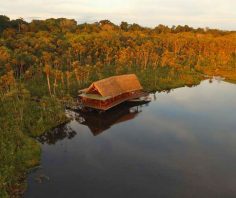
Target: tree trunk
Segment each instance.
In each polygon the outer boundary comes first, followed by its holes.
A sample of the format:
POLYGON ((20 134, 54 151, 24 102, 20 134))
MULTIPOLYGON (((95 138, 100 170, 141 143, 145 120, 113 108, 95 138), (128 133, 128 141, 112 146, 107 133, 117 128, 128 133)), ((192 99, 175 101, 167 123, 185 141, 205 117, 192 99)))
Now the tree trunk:
POLYGON ((51 90, 50 81, 49 75, 47 75, 47 80, 48 88, 50 96, 52 96, 51 90))
POLYGON ((56 96, 56 91, 57 81, 57 77, 56 75, 54 82, 53 93, 54 91, 54 96, 56 96))

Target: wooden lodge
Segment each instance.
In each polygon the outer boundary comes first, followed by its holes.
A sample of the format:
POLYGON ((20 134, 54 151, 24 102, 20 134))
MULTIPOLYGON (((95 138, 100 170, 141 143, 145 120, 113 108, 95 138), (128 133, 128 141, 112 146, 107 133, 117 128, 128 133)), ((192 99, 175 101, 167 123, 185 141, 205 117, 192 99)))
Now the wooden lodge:
POLYGON ((136 75, 134 74, 130 74, 126 75, 123 75, 110 77, 102 80, 97 81, 93 83, 87 88, 80 91, 81 94, 79 95, 80 101, 83 107, 86 107, 99 110, 105 111, 117 105, 126 101, 142 97, 143 96, 147 94, 141 90, 143 89, 136 75))

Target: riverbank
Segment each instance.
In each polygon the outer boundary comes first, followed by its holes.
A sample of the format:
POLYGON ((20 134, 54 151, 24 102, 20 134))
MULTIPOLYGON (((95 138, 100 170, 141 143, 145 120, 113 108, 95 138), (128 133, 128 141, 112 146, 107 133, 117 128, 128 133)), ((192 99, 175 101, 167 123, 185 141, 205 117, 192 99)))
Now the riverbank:
POLYGON ((22 87, 2 95, 0 102, 0 141, 1 139, 0 148, 0 173, 1 171, 0 180, 0 198, 16 197, 20 197, 26 189, 27 185, 25 181, 28 170, 33 167, 39 165, 40 161, 41 151, 40 146, 34 138, 35 137, 64 122, 68 119, 67 118, 64 113, 64 108, 56 98, 45 97, 39 102, 33 101, 28 91, 22 87))

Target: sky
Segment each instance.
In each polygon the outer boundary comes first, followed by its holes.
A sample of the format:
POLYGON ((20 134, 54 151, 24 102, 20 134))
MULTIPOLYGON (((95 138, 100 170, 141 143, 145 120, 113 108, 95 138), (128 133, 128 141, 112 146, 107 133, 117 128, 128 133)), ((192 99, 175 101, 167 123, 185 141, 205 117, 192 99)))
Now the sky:
POLYGON ((171 26, 174 25, 188 25, 194 27, 205 27, 216 28, 226 30, 236 30, 236 0, 0 0, 0 15, 6 15, 12 19, 21 17, 28 21, 35 19, 56 18, 63 17, 76 19, 80 23, 87 22, 89 23, 102 20, 107 19, 116 24, 120 24, 121 21, 126 21, 129 23, 137 23, 143 26, 150 27, 154 27, 160 24, 171 26))

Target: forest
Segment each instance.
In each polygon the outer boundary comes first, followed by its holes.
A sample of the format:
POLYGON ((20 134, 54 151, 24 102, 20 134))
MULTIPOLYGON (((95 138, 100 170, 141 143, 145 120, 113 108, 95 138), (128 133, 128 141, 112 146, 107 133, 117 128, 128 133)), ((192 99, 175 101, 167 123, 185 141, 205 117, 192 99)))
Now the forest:
POLYGON ((236 82, 236 31, 225 31, 207 28, 195 28, 180 25, 171 27, 160 24, 154 28, 142 27, 137 24, 129 24, 123 21, 119 26, 107 20, 89 24, 78 24, 76 20, 64 18, 26 21, 21 18, 14 20, 2 15, 0 19, 0 162, 0 197, 17 197, 23 194, 26 187, 25 179, 28 169, 40 164, 40 147, 34 138, 60 124, 67 121, 64 111, 66 103, 73 102, 77 95, 79 89, 83 88, 96 80, 113 75, 129 73, 136 73, 146 91, 168 91, 177 87, 198 85, 202 79, 212 76, 221 76, 232 82, 236 82))

